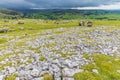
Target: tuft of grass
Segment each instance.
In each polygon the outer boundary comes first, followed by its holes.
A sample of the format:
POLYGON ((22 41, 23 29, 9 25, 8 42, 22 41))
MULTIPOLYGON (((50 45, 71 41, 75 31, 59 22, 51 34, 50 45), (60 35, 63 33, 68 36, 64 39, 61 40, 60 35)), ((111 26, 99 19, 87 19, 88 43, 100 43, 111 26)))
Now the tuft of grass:
POLYGON ((31 63, 32 63, 32 59, 31 61, 30 59, 26 62, 31 63))
POLYGON ((81 72, 83 73, 78 73, 74 75, 74 80, 103 80, 100 78, 101 77, 96 74, 92 72, 81 72))
POLYGON ((44 77, 44 80, 53 80, 53 76, 49 74, 46 74, 42 77, 44 77))
POLYGON ((13 75, 7 76, 5 80, 16 80, 16 77, 19 75, 15 74, 11 74, 13 75))
POLYGON ((8 41, 6 40, 8 39, 3 38, 1 39, 0 40, 0 44, 2 44, 8 41))
POLYGON ((91 58, 90 57, 90 55, 88 54, 83 54, 83 57, 87 59, 91 58))
POLYGON ((3 70, 5 66, 10 66, 11 67, 12 66, 12 62, 8 62, 5 64, 0 64, 0 70, 3 70))
POLYGON ((0 57, 0 61, 2 61, 12 55, 13 54, 8 53, 10 54, 5 54, 0 57))
POLYGON ((40 61, 44 61, 46 58, 45 57, 41 57, 40 60, 40 61))

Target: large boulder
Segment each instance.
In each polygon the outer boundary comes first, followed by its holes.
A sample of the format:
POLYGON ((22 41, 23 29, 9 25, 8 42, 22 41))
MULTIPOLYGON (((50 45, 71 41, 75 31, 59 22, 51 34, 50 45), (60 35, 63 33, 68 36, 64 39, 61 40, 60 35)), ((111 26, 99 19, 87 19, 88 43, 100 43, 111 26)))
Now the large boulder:
POLYGON ((81 21, 80 23, 79 21, 79 26, 85 26, 85 21, 81 21))
POLYGON ((87 27, 92 27, 93 25, 94 24, 90 21, 87 22, 87 27))
POLYGON ((4 20, 4 22, 9 22, 9 20, 4 20))
POLYGON ((18 22, 18 24, 24 24, 24 22, 18 22))
POLYGON ((0 31, 0 33, 4 33, 9 31, 9 28, 1 28, 0 31))

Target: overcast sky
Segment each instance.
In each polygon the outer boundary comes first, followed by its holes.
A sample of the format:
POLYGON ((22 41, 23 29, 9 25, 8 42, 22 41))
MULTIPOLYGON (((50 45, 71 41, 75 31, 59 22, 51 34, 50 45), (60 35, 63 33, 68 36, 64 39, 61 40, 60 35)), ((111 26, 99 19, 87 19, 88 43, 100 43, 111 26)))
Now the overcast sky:
POLYGON ((0 7, 3 8, 26 8, 41 9, 120 9, 120 0, 0 0, 0 7))

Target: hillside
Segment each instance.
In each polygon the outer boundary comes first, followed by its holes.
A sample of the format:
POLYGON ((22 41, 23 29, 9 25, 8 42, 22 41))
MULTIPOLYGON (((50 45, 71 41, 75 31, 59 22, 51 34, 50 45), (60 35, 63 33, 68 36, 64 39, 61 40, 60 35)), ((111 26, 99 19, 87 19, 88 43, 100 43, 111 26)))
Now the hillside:
POLYGON ((24 13, 24 18, 40 19, 50 19, 54 20, 59 19, 65 20, 78 19, 91 19, 104 20, 102 19, 107 20, 120 20, 120 11, 118 10, 80 10, 66 9, 45 9, 41 10, 31 9, 28 9, 24 10, 17 10, 19 11, 23 13, 24 13))
POLYGON ((78 19, 76 20, 84 19, 88 19, 103 20, 120 20, 120 11, 118 10, 81 10, 65 9, 44 9, 40 10, 32 9, 11 9, 13 10, 9 9, 5 9, 1 8, 0 11, 0 18, 11 19, 22 18, 37 19, 43 19, 47 20, 45 19, 58 20, 73 20, 74 18, 74 20, 78 19))
POLYGON ((0 18, 10 18, 21 17, 23 14, 20 12, 18 12, 14 10, 2 8, 0 8, 0 18))

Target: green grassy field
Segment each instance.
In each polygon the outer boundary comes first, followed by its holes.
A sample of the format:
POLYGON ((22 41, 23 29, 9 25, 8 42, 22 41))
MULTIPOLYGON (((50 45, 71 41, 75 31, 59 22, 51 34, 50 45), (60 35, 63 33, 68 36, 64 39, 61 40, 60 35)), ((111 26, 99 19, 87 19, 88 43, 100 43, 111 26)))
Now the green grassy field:
MULTIPOLYGON (((61 20, 57 21, 53 20, 48 20, 30 19, 22 19, 20 20, 9 20, 9 22, 4 22, 4 20, 0 20, 0 29, 7 28, 9 28, 9 30, 8 32, 0 33, 0 50, 2 50, 6 49, 8 45, 10 45, 12 41, 12 40, 14 41, 16 40, 14 48, 24 46, 26 45, 25 41, 31 41, 35 39, 35 38, 42 35, 45 35, 40 33, 46 31, 44 30, 49 30, 49 29, 53 31, 54 33, 59 34, 58 32, 54 31, 54 29, 61 28, 67 28, 76 27, 83 28, 83 26, 79 26, 78 23, 81 21, 77 20, 61 20), (24 24, 18 24, 18 22, 24 22, 24 24), (57 23, 57 24, 55 23, 56 21, 57 23)), ((75 80, 120 80, 120 73, 116 71, 120 70, 120 58, 116 56, 113 57, 104 55, 102 54, 95 54, 95 55, 88 56, 90 55, 84 55, 84 57, 88 59, 92 57, 95 63, 89 63, 88 65, 81 67, 83 68, 85 72, 75 74, 74 77, 75 80), (92 69, 97 69, 99 73, 99 74, 92 72, 92 69)), ((116 21, 100 20, 92 20, 93 24, 93 27, 91 27, 90 31, 94 30, 99 27, 104 27, 108 28, 108 31, 110 31, 114 29, 120 29, 120 21, 114 20, 116 21)), ((12 55, 10 54, 5 54, 7 55, 3 55, 0 57, 0 61, 2 61, 12 55)), ((9 77, 7 77, 7 80, 11 80, 15 79, 16 74, 14 74, 9 77)), ((0 65, 0 70, 2 70, 4 66, 11 65, 11 62, 8 62, 8 64, 2 65, 0 65)), ((45 75, 44 78, 46 80, 51 80, 53 79, 49 76, 51 75, 45 75)), ((82 32, 84 33, 88 31, 83 30, 82 32)), ((29 61, 30 63, 32 62, 30 61, 29 61)), ((45 58, 41 59, 42 60, 45 58)), ((16 52, 15 54, 17 54, 16 52)))
MULTIPOLYGON (((0 33, 0 36, 8 36, 10 37, 0 39, 0 44, 6 43, 8 39, 13 39, 17 36, 18 36, 22 39, 24 39, 29 37, 33 38, 31 37, 35 37, 32 35, 35 35, 41 31, 42 29, 42 31, 48 29, 53 29, 53 30, 57 28, 62 28, 62 27, 66 28, 73 27, 82 27, 77 24, 81 21, 79 20, 57 20, 59 21, 51 20, 41 20, 37 19, 39 20, 31 19, 23 19, 21 20, 11 20, 8 22, 4 22, 4 20, 1 20, 0 23, 0 29, 4 28, 8 28, 12 31, 9 31, 5 33, 0 33), (24 24, 18 24, 18 22, 24 22, 24 24), (55 22, 58 22, 58 24, 53 23, 55 22), (26 34, 27 36, 24 35, 26 34)), ((109 28, 112 28, 110 27, 115 28, 120 28, 120 23, 119 19, 118 21, 114 20, 116 21, 101 20, 91 20, 93 21, 93 25, 94 27, 92 28, 98 27, 105 26, 109 28)), ((110 30, 112 29, 108 29, 110 30)))

